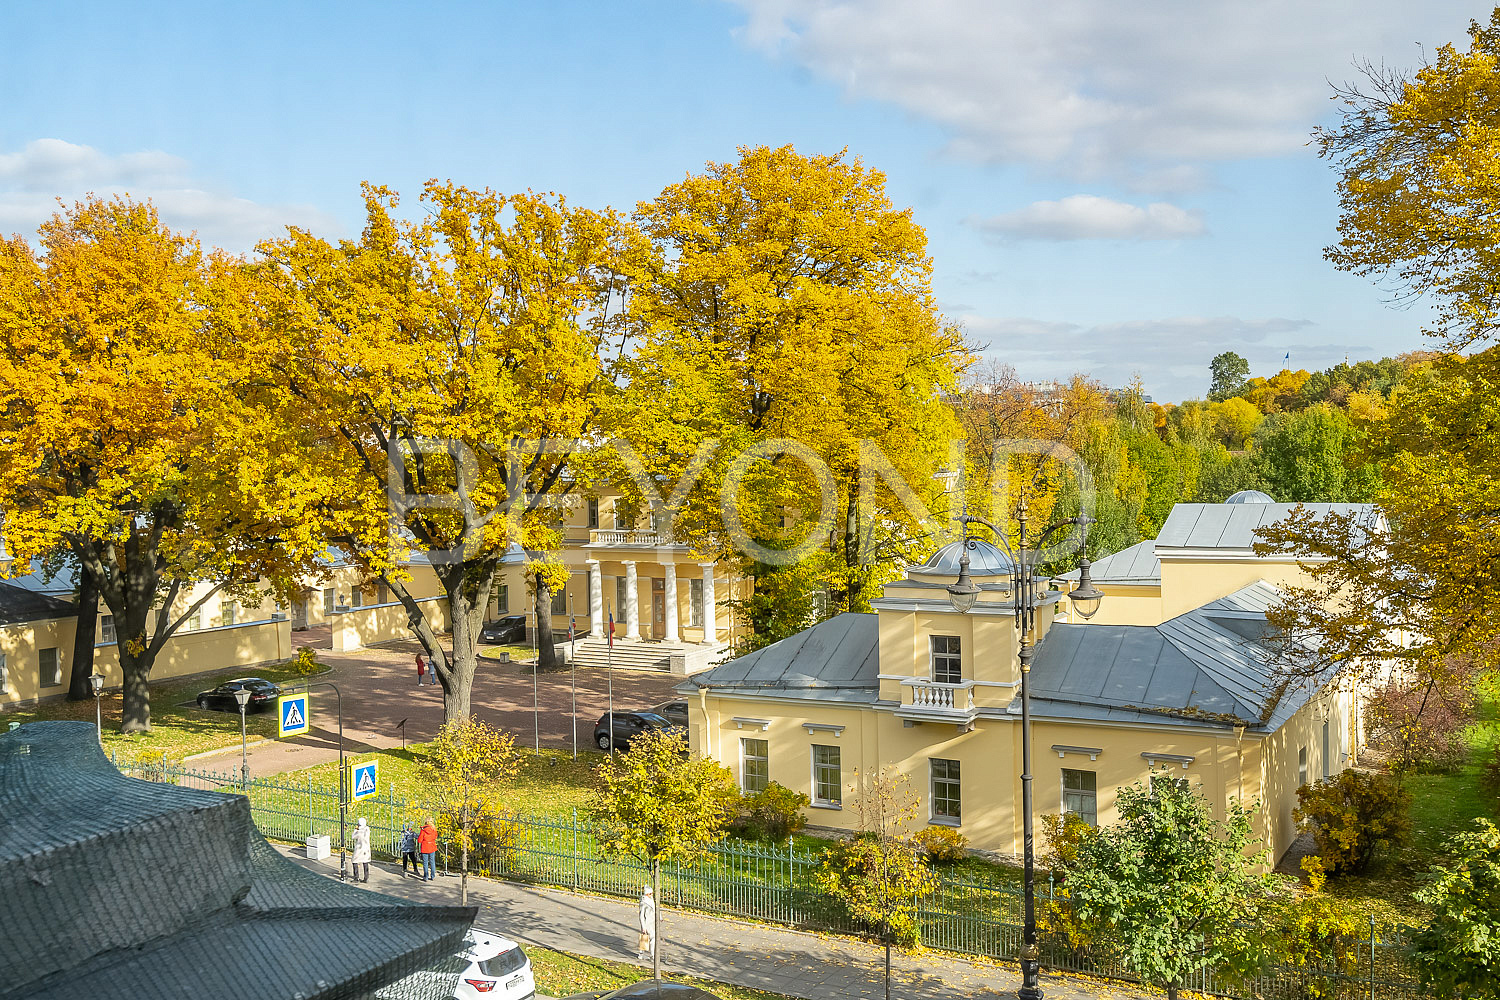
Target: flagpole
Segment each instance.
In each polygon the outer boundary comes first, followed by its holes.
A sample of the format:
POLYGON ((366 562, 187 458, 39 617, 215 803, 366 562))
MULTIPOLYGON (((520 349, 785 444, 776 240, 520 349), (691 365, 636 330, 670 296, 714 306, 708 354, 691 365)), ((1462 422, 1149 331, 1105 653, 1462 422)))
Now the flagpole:
POLYGON ((577 692, 576 681, 576 659, 575 646, 576 622, 572 612, 572 597, 569 593, 569 658, 572 671, 572 716, 571 720, 573 760, 577 761, 577 730, 576 697, 577 692))
POLYGON ((607 657, 608 703, 608 739, 610 756, 614 757, 614 721, 612 683, 612 654, 614 630, 614 620, 611 612, 609 616, 608 648, 607 657))
POLYGON ((534 739, 536 753, 539 757, 540 746, 539 731, 539 707, 538 692, 539 642, 540 608, 536 608, 536 623, 533 630, 534 646, 533 676, 534 716, 534 739))

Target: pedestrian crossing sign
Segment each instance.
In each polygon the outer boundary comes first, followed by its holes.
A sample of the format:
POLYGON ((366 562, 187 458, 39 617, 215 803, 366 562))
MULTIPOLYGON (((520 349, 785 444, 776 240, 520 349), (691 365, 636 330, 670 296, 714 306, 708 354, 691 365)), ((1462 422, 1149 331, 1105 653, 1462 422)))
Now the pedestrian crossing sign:
POLYGON ((364 763, 349 762, 349 787, 351 800, 357 801, 375 795, 377 790, 377 775, 378 761, 369 761, 364 763))
POLYGON ((307 734, 310 730, 309 707, 309 697, 306 691, 299 693, 279 696, 277 704, 278 712, 278 738, 307 734))

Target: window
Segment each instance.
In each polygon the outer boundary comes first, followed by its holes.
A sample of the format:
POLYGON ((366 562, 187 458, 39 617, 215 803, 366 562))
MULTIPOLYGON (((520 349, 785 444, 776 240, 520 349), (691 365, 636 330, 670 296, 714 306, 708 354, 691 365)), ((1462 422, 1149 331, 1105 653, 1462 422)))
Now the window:
POLYGON ((812 745, 812 756, 813 800, 815 804, 826 805, 839 805, 841 801, 840 749, 835 746, 812 745))
POLYGON ((357 608, 363 606, 364 600, 364 590, 362 586, 355 586, 351 588, 350 607, 357 608))
POLYGON ((323 592, 324 615, 330 615, 334 613, 336 605, 336 591, 332 588, 327 588, 323 592))
POLYGON ((1304 746, 1299 748, 1298 755, 1298 783, 1299 787, 1307 784, 1308 778, 1308 769, 1307 748, 1304 746))
POLYGON ((185 616, 180 627, 180 631, 185 632, 196 631, 202 629, 202 607, 201 605, 191 613, 185 616))
POLYGON ((950 821, 955 825, 961 821, 960 762, 955 760, 939 759, 930 759, 930 782, 931 818, 935 821, 950 821))
POLYGON ((220 621, 222 626, 231 626, 236 624, 236 604, 232 601, 225 601, 221 603, 220 612, 220 621))
POLYGON ((753 793, 762 791, 768 786, 768 741, 764 739, 741 738, 741 786, 744 793, 753 793))
POLYGON ((10 685, 6 655, 0 651, 0 694, 8 690, 10 685))
POLYGON ((566 615, 567 611, 566 602, 567 597, 565 587, 560 587, 557 591, 552 594, 551 603, 551 614, 559 616, 566 615))
POLYGON ((1332 771, 1332 761, 1330 733, 1330 722, 1325 719, 1322 724, 1322 772, 1325 779, 1331 777, 1332 771))
POLYGON ((932 635, 930 639, 931 649, 931 667, 932 679, 935 683, 946 684, 962 684, 962 663, 960 638, 956 636, 932 635))
POLYGON ((1062 797, 1064 813, 1076 814, 1092 826, 1097 826, 1097 777, 1095 772, 1069 769, 1062 769, 1062 797))
POLYGON ((599 526, 599 500, 596 498, 590 498, 587 503, 587 527, 591 529, 597 529, 599 526))
POLYGON ((508 585, 503 583, 498 586, 497 604, 499 613, 503 615, 508 613, 509 602, 508 601, 508 585))
POLYGON ((383 580, 377 584, 377 603, 382 604, 389 603, 389 593, 387 585, 383 580))
POLYGON ((40 683, 41 687, 51 687, 60 686, 62 682, 59 653, 58 648, 52 647, 39 650, 40 683))
POLYGON ((627 604, 627 580, 624 576, 616 578, 616 597, 614 613, 615 622, 619 623, 625 621, 625 611, 627 604))
POLYGON ((624 521, 623 512, 620 506, 618 498, 612 505, 613 528, 617 530, 624 530, 627 526, 624 521))
POLYGON ((100 644, 111 644, 117 642, 117 636, 115 628, 114 617, 112 614, 103 614, 100 620, 100 644))
POLYGON ((704 621, 703 606, 703 580, 699 578, 689 579, 689 594, 688 625, 692 627, 702 627, 704 621))

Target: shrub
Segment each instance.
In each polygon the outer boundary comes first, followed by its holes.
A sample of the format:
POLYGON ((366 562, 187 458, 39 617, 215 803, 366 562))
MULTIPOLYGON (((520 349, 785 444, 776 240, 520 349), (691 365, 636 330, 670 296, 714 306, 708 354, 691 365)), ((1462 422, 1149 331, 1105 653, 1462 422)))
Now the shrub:
POLYGON ((1463 731, 1475 718, 1475 702, 1471 677, 1467 672, 1459 671, 1436 679, 1389 684, 1377 690, 1368 701, 1370 736, 1372 744, 1385 755, 1390 770, 1396 774, 1452 771, 1466 762, 1469 750, 1463 731))
POLYGON ((934 881, 921 851, 910 841, 897 838, 881 838, 865 831, 829 848, 820 855, 819 866, 812 873, 813 884, 823 892, 841 902, 850 916, 885 944, 914 949, 920 944, 920 927, 916 917, 917 900, 933 890, 934 881))
POLYGON ((1067 873, 1077 865, 1081 848, 1086 840, 1098 832, 1077 814, 1069 813, 1062 815, 1043 815, 1043 863, 1052 870, 1054 877, 1054 897, 1039 901, 1039 922, 1042 928, 1063 938, 1074 952, 1081 956, 1090 955, 1095 943, 1094 937, 1075 911, 1066 883, 1067 873))
POLYGON ((782 841, 806 827, 807 819, 801 810, 811 804, 810 795, 791 790, 773 780, 760 792, 741 797, 737 816, 732 825, 736 832, 749 838, 782 841))
POLYGON ((1483 766, 1479 779, 1481 787, 1494 799, 1500 800, 1500 742, 1491 747, 1489 759, 1483 766))
POLYGON ((1369 774, 1349 769, 1332 778, 1298 788, 1299 803, 1294 815, 1301 829, 1312 829, 1322 860, 1331 874, 1351 874, 1366 871, 1379 849, 1394 847, 1404 843, 1411 830, 1411 795, 1389 776, 1369 774))
POLYGON ((951 864, 963 860, 967 855, 968 838, 951 827, 941 826, 929 826, 917 832, 913 838, 931 862, 938 864, 951 864))
POLYGON ((1453 859, 1435 872, 1435 881, 1414 895, 1431 909, 1431 920, 1414 935, 1413 945, 1421 979, 1437 997, 1500 997, 1500 829, 1487 819, 1475 818, 1473 828, 1452 837, 1453 859))
POLYGON ((1300 995, 1316 1000, 1338 995, 1339 982, 1354 972, 1367 941, 1368 923, 1350 903, 1325 895, 1323 888, 1326 879, 1324 862, 1315 855, 1302 859, 1301 866, 1309 875, 1310 890, 1302 896, 1288 900, 1277 915, 1276 930, 1269 938, 1277 947, 1276 957, 1286 965, 1301 970, 1300 995))
POLYGON ((322 671, 324 665, 318 660, 315 649, 305 646, 299 649, 289 664, 297 673, 303 676, 308 676, 322 671))
POLYGON ((1076 814, 1069 813, 1062 815, 1042 815, 1044 847, 1043 862, 1060 876, 1065 877, 1067 871, 1076 864, 1081 846, 1086 839, 1097 832, 1093 826, 1076 814))

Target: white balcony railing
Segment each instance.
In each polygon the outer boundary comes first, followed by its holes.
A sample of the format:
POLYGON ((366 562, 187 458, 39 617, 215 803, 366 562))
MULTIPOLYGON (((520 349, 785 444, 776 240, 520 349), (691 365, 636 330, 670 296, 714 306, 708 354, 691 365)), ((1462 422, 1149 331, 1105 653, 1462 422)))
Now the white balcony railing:
POLYGON ((649 530, 617 529, 590 529, 590 543, 597 545, 615 545, 652 546, 672 544, 672 539, 665 534, 649 530))
POLYGON ((914 678, 901 682, 910 692, 910 700, 901 705, 901 714, 913 716, 925 715, 949 717, 959 716, 972 717, 975 711, 972 680, 956 684, 945 684, 919 678, 914 678))

